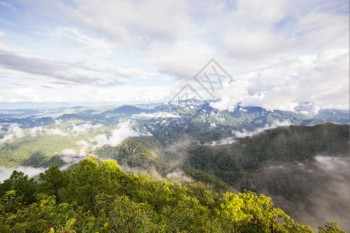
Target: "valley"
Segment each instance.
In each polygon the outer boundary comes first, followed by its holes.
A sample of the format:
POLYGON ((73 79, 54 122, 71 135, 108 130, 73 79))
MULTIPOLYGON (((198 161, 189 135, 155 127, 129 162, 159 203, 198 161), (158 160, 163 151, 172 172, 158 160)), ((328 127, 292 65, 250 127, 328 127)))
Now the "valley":
POLYGON ((0 143, 0 172, 2 181, 6 180, 16 168, 34 178, 54 164, 62 169, 68 169, 91 155, 102 160, 114 159, 123 170, 141 175, 147 174, 154 179, 165 179, 189 185, 200 182, 216 192, 243 192, 247 190, 270 196, 277 207, 281 208, 289 215, 298 221, 315 229, 327 222, 336 221, 345 229, 350 228, 347 221, 350 217, 350 211, 345 208, 348 202, 349 158, 349 130, 348 113, 344 111, 325 110, 309 119, 297 113, 278 111, 269 111, 259 108, 248 107, 244 108, 238 106, 234 111, 217 111, 205 103, 196 102, 190 110, 179 111, 160 105, 138 107, 134 106, 123 106, 116 108, 80 108, 62 109, 61 113, 53 110, 54 114, 49 111, 44 115, 41 111, 29 110, 15 110, 22 115, 0 113, 1 134, 0 143), (26 111, 26 117, 21 118, 26 111))

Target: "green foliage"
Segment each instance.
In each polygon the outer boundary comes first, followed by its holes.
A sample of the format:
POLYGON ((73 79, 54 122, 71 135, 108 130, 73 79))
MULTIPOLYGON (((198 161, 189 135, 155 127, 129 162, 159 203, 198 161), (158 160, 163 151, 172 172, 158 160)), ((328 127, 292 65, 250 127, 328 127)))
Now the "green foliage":
POLYGON ((30 137, 26 137, 18 139, 11 143, 6 143, 0 144, 0 165, 9 167, 18 165, 23 164, 29 166, 48 166, 48 160, 58 152, 62 151, 64 149, 69 148, 77 150, 81 148, 75 143, 81 139, 81 137, 66 136, 44 135, 45 136, 30 137))
POLYGON ((37 188, 36 181, 35 183, 34 179, 29 179, 27 175, 23 175, 25 174, 14 170, 10 178, 6 180, 1 184, 0 185, 0 196, 2 196, 7 192, 13 190, 15 191, 17 196, 21 197, 25 203, 32 203, 35 199, 37 188))
POLYGON ((1 185, 2 189, 0 205, 0 232, 143 232, 312 232, 311 228, 296 223, 280 209, 274 208, 270 198, 263 195, 257 195, 251 192, 236 193, 228 192, 224 193, 211 191, 204 183, 197 183, 185 185, 164 180, 156 180, 144 175, 140 176, 122 171, 116 161, 100 161, 95 158, 87 158, 73 168, 63 171, 54 166, 50 167, 45 173, 41 174, 39 185, 17 172, 1 185), (29 187, 27 183, 35 187, 34 198, 33 202, 23 201, 33 197, 31 193, 23 192, 22 187, 29 187))
POLYGON ((54 195, 56 200, 56 203, 60 203, 61 196, 60 191, 66 184, 66 178, 64 175, 57 166, 53 165, 43 173, 40 174, 40 181, 39 187, 40 191, 41 191, 49 195, 54 195))
MULTIPOLYGON (((289 163, 289 165, 298 162, 309 163, 313 161, 316 154, 329 154, 342 156, 348 154, 349 126, 347 125, 324 124, 310 127, 292 126, 290 127, 267 130, 260 134, 253 137, 242 138, 237 142, 229 145, 215 146, 208 146, 194 145, 188 148, 188 156, 184 171, 189 175, 204 182, 209 183, 220 184, 214 180, 217 179, 222 180, 227 184, 241 190, 255 188, 255 191, 261 191, 267 188, 270 193, 283 196, 288 199, 296 201, 301 200, 305 197, 306 191, 299 182, 302 178, 303 173, 292 175, 286 174, 281 177, 274 177, 262 178, 261 174, 266 165, 276 164, 280 165, 289 163)), ((221 189, 225 185, 221 184, 217 188, 221 189)))
POLYGON ((335 222, 330 222, 332 223, 326 223, 324 227, 318 227, 319 233, 347 233, 337 225, 339 224, 335 222))
POLYGON ((98 157, 103 158, 115 159, 122 164, 126 164, 131 167, 136 167, 147 168, 151 166, 158 167, 160 163, 154 160, 158 157, 145 143, 140 140, 135 139, 131 138, 128 138, 118 145, 119 146, 114 147, 107 145, 102 147, 95 151, 95 153, 98 157))

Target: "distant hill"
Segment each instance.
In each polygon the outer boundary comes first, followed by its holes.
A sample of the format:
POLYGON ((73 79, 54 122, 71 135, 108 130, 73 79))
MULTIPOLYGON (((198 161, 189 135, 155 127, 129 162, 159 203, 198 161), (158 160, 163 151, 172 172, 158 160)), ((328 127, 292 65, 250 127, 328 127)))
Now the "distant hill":
POLYGON ((129 105, 125 105, 121 106, 112 110, 109 110, 101 114, 105 115, 118 113, 119 114, 128 114, 126 115, 138 114, 144 112, 148 112, 151 110, 147 109, 143 109, 135 106, 129 105))

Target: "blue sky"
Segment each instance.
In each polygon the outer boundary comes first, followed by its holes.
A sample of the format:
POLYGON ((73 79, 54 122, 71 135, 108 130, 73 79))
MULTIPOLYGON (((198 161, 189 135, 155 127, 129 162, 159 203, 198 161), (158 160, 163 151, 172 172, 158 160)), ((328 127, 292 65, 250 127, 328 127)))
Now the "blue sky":
POLYGON ((293 110, 299 105, 307 105, 309 110, 315 112, 323 108, 349 109, 349 2, 345 0, 324 1, 320 0, 297 1, 279 0, 256 1, 250 0, 227 1, 141 0, 108 0, 104 1, 92 0, 38 0, 6 1, 0 0, 0 102, 116 102, 123 103, 168 101, 184 84, 193 82, 193 76, 213 57, 236 80, 217 93, 220 100, 214 106, 220 109, 231 109, 235 104, 260 106, 269 109, 293 110))

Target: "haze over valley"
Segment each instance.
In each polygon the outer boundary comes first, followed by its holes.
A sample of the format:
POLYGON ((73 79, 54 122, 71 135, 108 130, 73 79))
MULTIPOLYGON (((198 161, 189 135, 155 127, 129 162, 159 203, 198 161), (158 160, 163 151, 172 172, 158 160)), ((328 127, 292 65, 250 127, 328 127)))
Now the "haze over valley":
POLYGON ((145 0, 34 0, 0 0, 0 232, 66 232, 140 232, 279 233, 339 233, 350 232, 350 182, 349 43, 349 1, 302 0, 269 0, 265 1, 239 0, 227 1, 145 0))

